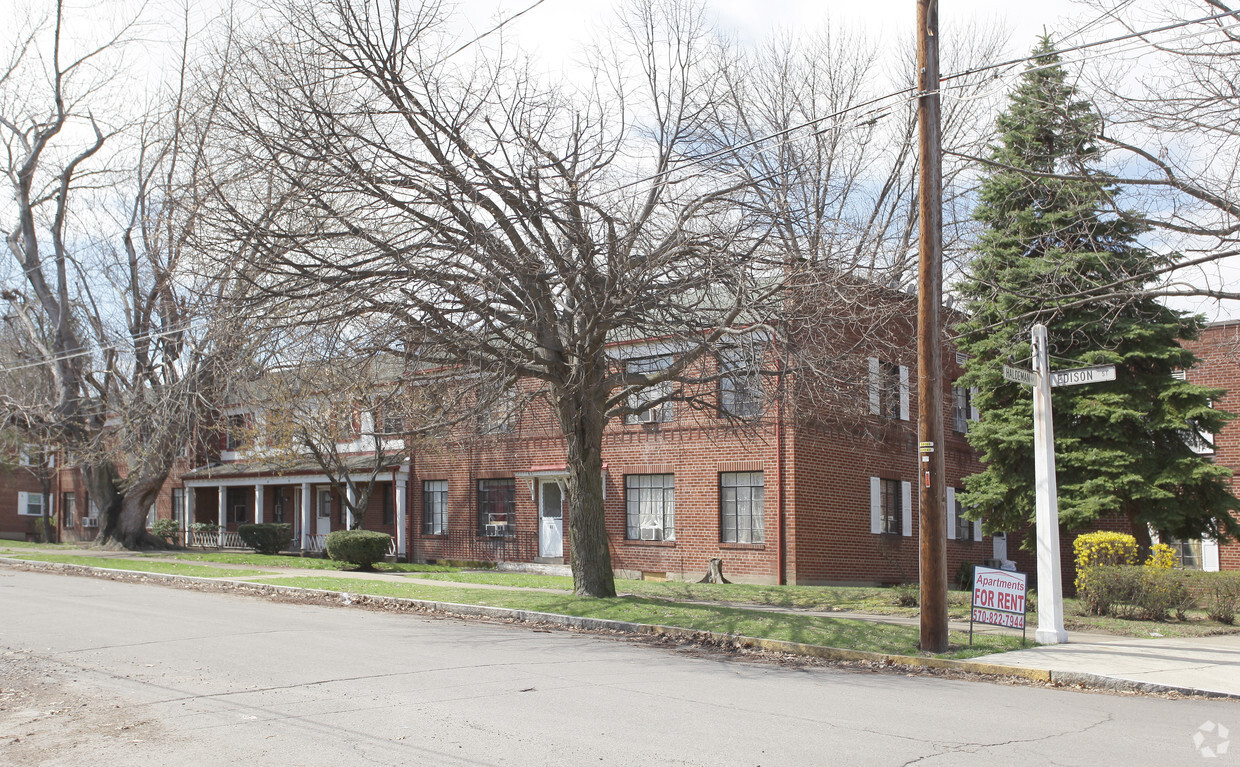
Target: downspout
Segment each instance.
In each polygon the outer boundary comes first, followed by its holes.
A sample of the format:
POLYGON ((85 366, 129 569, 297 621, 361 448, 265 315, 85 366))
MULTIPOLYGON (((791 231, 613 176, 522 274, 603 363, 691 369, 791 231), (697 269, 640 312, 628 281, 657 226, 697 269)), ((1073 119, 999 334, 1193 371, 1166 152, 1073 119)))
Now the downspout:
POLYGON ((777 410, 776 434, 777 442, 778 510, 778 585, 786 585, 785 493, 784 451, 783 405, 782 397, 777 410))
POLYGON ((778 398, 777 407, 776 436, 777 446, 777 473, 778 495, 777 530, 778 541, 777 546, 777 577, 779 585, 786 585, 787 581, 785 517, 786 513, 785 490, 785 460, 784 413, 783 372, 781 372, 776 389, 778 398))

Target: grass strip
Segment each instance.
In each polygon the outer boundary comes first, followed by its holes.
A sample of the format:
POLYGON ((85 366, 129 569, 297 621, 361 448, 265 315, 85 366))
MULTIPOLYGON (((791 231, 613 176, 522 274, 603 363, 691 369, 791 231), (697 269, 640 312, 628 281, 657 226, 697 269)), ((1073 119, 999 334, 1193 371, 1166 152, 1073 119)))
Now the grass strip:
MULTIPOLYGON (((481 590, 467 588, 321 577, 258 578, 259 583, 371 595, 489 606, 675 627, 891 654, 917 655, 918 627, 790 613, 778 613, 721 605, 686 604, 646 597, 630 596, 613 599, 598 599, 520 590, 481 590)), ((967 646, 967 635, 953 632, 950 638, 954 648, 940 657, 968 658, 1020 647, 1019 637, 992 635, 979 636, 974 647, 967 646)))
MULTIPOLYGON (((147 555, 188 561, 275 567, 338 571, 356 568, 349 563, 314 557, 305 557, 286 555, 266 555, 253 553, 231 552, 185 552, 166 551, 154 552, 147 555)), ((375 568, 379 572, 446 574, 457 572, 458 568, 447 566, 410 563, 392 563, 376 563, 375 568)))
POLYGON ((10 554, 10 558, 28 561, 49 562, 87 566, 107 569, 126 570, 197 577, 220 578, 237 578, 270 575, 270 573, 256 570, 244 570, 198 565, 125 558, 73 555, 41 554, 22 554, 10 554))

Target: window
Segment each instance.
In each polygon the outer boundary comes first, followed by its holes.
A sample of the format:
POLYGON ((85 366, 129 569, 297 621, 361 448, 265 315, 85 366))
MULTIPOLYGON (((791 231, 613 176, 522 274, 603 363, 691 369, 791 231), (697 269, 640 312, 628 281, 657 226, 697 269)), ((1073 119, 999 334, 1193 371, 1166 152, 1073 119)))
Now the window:
POLYGON ((967 433, 968 425, 969 389, 962 386, 952 386, 952 430, 962 434, 967 433))
POLYGON ((387 525, 395 525, 395 510, 393 486, 391 483, 383 484, 382 509, 382 524, 387 525))
POLYGON ((720 474, 721 536, 721 541, 729 543, 764 543, 764 485, 763 472, 729 472, 720 474))
POLYGON ((902 515, 900 507, 900 484, 898 480, 882 479, 881 484, 882 533, 893 534, 901 534, 902 515))
POLYGON ((909 420, 909 405, 910 389, 908 368, 876 358, 869 358, 869 399, 870 413, 892 419, 909 420))
POLYGON ((444 535, 446 531, 446 515, 448 484, 447 480, 428 480, 423 482, 423 535, 444 535))
POLYGON ((488 382, 479 389, 477 412, 479 433, 493 435, 511 434, 515 429, 517 404, 514 391, 510 388, 501 388, 502 384, 498 382, 488 382))
POLYGON ((631 540, 670 541, 675 539, 674 518, 674 474, 647 474, 643 475, 625 475, 625 492, 627 527, 626 537, 631 540))
POLYGON ((332 433, 332 437, 338 441, 351 441, 356 433, 352 406, 346 403, 335 403, 328 408, 332 433))
POLYGON ((62 505, 64 524, 66 528, 74 528, 76 515, 75 506, 75 493, 71 492, 62 493, 62 505))
POLYGON ((24 516, 34 516, 39 517, 43 516, 43 502, 44 498, 41 493, 36 493, 18 492, 18 514, 24 516))
POLYGON ((965 516, 965 506, 960 502, 957 489, 948 487, 946 491, 947 499, 947 538, 959 541, 980 540, 978 524, 965 516))
POLYGON ((157 518, 157 507, 155 503, 152 503, 148 508, 146 518, 146 526, 148 529, 153 526, 157 518))
POLYGON ((330 489, 322 488, 317 491, 317 517, 321 519, 325 518, 329 520, 331 516, 332 498, 332 494, 330 489))
POLYGON ((173 520, 183 525, 186 523, 186 497, 184 488, 173 488, 171 495, 171 511, 173 520))
POLYGON ((487 479, 477 481, 478 522, 480 534, 488 536, 510 536, 514 534, 515 479, 487 479))
MULTIPOLYGON (((638 412, 626 416, 626 424, 643 423, 670 422, 672 418, 672 407, 670 401, 655 405, 650 404, 669 397, 673 390, 671 381, 665 381, 642 389, 630 397, 629 406, 638 412)), ((671 356, 662 356, 630 360, 626 361, 626 372, 632 374, 647 374, 660 372, 672 364, 671 356)))
POLYGON ((247 433, 247 418, 245 414, 235 414, 227 416, 226 423, 226 435, 225 450, 230 451, 236 451, 242 449, 246 443, 247 433))
POLYGON ((726 413, 743 418, 753 417, 761 414, 763 395, 758 356, 762 353, 760 347, 752 345, 725 350, 720 353, 718 362, 721 375, 719 385, 720 409, 726 413))
POLYGON ((1203 569, 1202 560, 1202 539, 1181 539, 1169 537, 1166 542, 1174 551, 1181 565, 1185 569, 1199 570, 1203 569))
POLYGON ((376 402, 374 413, 376 432, 383 435, 398 435, 405 433, 405 421, 400 409, 399 403, 394 400, 386 400, 381 402, 376 402))
POLYGON ((870 477, 871 498, 871 533, 876 534, 884 534, 912 536, 912 486, 910 482, 876 477, 870 477))

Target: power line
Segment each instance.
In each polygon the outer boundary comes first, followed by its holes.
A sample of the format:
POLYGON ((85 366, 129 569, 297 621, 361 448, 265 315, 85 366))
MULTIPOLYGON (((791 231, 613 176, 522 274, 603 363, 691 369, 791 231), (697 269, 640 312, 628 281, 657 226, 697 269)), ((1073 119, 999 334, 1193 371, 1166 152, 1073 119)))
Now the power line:
MULTIPOLYGON (((726 155, 770 141, 862 109, 873 107, 888 100, 904 97, 900 103, 912 102, 922 95, 910 86, 868 100, 738 144, 720 149, 670 168, 613 187, 599 194, 609 194, 642 184, 658 180, 688 168, 694 167, 726 155)), ((1053 52, 1056 56, 1132 40, 1193 25, 1230 17, 1240 20, 1240 10, 1237 10, 1174 23, 1078 45, 1053 52)), ((977 67, 940 77, 940 92, 945 91, 944 83, 995 69, 1009 68, 1043 58, 1047 54, 1031 54, 1015 59, 977 67)), ((1207 29, 1178 38, 1177 40, 1216 32, 1229 27, 1207 29)), ((1143 41, 1132 50, 1151 44, 1143 41)), ((1080 59, 1061 63, 1075 63, 1092 57, 1080 59)))
MULTIPOLYGON (((103 344, 99 346, 49 357, 37 361, 9 367, 0 367, 0 374, 9 373, 82 357, 90 356, 105 350, 120 350, 126 342, 119 341, 109 344, 103 344)), ((145 334, 136 338, 129 339, 133 344, 147 338, 152 340, 189 331, 203 324, 206 320, 196 320, 181 326, 176 326, 154 333, 145 334)))

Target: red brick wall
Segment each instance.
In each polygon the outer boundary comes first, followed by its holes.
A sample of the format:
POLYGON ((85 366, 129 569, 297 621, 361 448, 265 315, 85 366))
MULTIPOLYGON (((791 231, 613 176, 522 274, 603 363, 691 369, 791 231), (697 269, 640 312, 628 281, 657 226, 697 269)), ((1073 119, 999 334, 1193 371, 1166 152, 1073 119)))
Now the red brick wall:
MULTIPOLYGON (((1212 325, 1203 330, 1198 340, 1183 344, 1197 356, 1197 364, 1187 372, 1188 381, 1198 384, 1227 391, 1213 406, 1240 415, 1240 323, 1229 322, 1212 325)), ((1240 474, 1240 419, 1227 424, 1215 437, 1215 462, 1240 474)), ((1219 546, 1220 568, 1226 570, 1240 569, 1240 543, 1233 542, 1219 546)), ((1229 483, 1231 492, 1240 498, 1240 476, 1233 476, 1229 483)))

